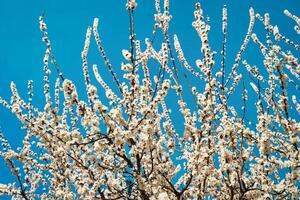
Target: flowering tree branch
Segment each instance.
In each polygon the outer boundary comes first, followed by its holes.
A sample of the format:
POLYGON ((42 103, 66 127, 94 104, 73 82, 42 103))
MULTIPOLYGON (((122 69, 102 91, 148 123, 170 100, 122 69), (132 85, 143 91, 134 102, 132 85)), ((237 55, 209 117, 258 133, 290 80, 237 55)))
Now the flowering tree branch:
MULTIPOLYGON (((145 48, 143 49, 134 28, 136 0, 128 0, 126 6, 129 17, 129 50, 121 50, 124 60, 120 65, 123 72, 124 81, 118 78, 103 48, 98 31, 98 18, 94 20, 93 25, 87 28, 84 46, 81 54, 87 101, 81 100, 74 83, 63 75, 53 55, 45 21, 40 17, 40 27, 46 47, 43 63, 45 104, 42 110, 32 105, 33 93, 33 81, 28 82, 28 101, 21 98, 15 84, 11 83, 12 98, 9 102, 0 97, 0 103, 14 114, 23 125, 26 132, 21 149, 13 150, 1 132, 0 137, 0 156, 3 157, 17 181, 10 184, 0 184, 0 193, 22 199, 143 199, 205 199, 211 197, 217 199, 295 199, 299 196, 299 142, 300 124, 299 119, 300 107, 298 91, 300 67, 295 51, 299 51, 299 45, 287 38, 279 32, 279 27, 271 24, 269 14, 261 15, 255 12, 253 8, 249 9, 250 20, 245 38, 235 58, 232 68, 228 69, 226 46, 227 42, 227 7, 223 6, 222 29, 222 49, 220 55, 211 48, 209 34, 211 28, 209 17, 205 18, 200 3, 196 3, 194 14, 195 18, 192 24, 201 42, 201 58, 197 59, 194 66, 189 63, 181 45, 180 38, 175 34, 170 41, 170 24, 171 16, 168 0, 155 0, 154 31, 151 39, 145 38, 145 48), (89 64, 87 56, 93 38, 101 56, 119 91, 114 93, 114 87, 107 84, 102 78, 96 65, 91 66, 98 84, 105 90, 105 97, 101 97, 88 72, 89 64), (242 55, 252 41, 263 57, 262 64, 253 65, 242 55), (254 33, 256 20, 264 25, 266 34, 266 41, 262 41, 260 37, 254 33), (54 97, 51 92, 51 84, 49 80, 52 64, 59 75, 54 86, 54 97), (228 97, 240 95, 242 108, 230 102, 228 97), (162 31, 160 49, 153 48, 159 33, 158 29, 162 31), (187 73, 197 79, 198 83, 194 85, 188 78, 187 73), (191 106, 186 91, 190 92, 195 105, 191 106), (177 102, 178 110, 170 111, 171 105, 177 102), (174 115, 182 121, 180 125, 173 119, 174 115), (150 72, 154 66, 156 75, 152 77, 150 72), (221 60, 220 66, 216 65, 217 55, 221 60), (285 50, 281 48, 282 44, 291 49, 285 50), (186 79, 187 84, 182 84, 182 78, 186 79), (256 113, 256 119, 249 112, 256 113), (172 97, 171 102, 166 99, 172 97)), ((285 9, 284 13, 296 23, 294 30, 299 34, 299 18, 285 9)))

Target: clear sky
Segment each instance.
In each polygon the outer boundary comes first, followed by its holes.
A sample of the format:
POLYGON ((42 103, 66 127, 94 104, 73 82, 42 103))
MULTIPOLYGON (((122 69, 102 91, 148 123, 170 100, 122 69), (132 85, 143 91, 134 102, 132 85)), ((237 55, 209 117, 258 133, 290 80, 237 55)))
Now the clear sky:
MULTIPOLYGON (((128 14, 125 8, 125 1, 117 0, 47 0, 33 0, 29 1, 15 0, 0 0, 0 96, 8 100, 11 94, 9 86, 12 79, 16 84, 22 97, 27 97, 27 80, 34 80, 34 104, 41 106, 44 101, 43 94, 43 59, 45 47, 41 40, 42 35, 39 30, 38 17, 44 12, 50 39, 51 39, 53 52, 61 69, 66 77, 73 80, 79 89, 84 89, 82 70, 81 53, 84 42, 87 25, 92 25, 94 17, 98 17, 100 22, 99 28, 100 36, 108 56, 117 73, 121 77, 120 64, 122 60, 121 50, 129 47, 128 32, 128 14)), ((220 52, 222 35, 221 28, 222 8, 225 2, 228 9, 228 47, 227 52, 228 58, 227 62, 231 69, 235 54, 239 49, 248 27, 249 17, 248 9, 252 6, 256 12, 263 14, 266 12, 270 13, 272 24, 278 24, 281 32, 299 44, 300 39, 293 30, 294 22, 283 15, 283 10, 287 8, 296 15, 300 15, 300 0, 230 0, 225 1, 219 0, 202 0, 201 4, 205 15, 210 16, 211 22, 210 44, 213 50, 220 52)), ((200 57, 200 41, 192 25, 195 0, 170 0, 171 4, 170 11, 173 17, 169 34, 177 33, 188 61, 193 65, 195 59, 200 57)), ((145 37, 152 37, 154 6, 154 0, 139 0, 135 16, 136 38, 143 42, 145 37)), ((12 114, 0 105, 0 125, 4 134, 14 147, 18 146, 24 134, 20 129, 20 125, 12 114)), ((245 55, 251 64, 261 65, 259 50, 251 41, 248 49, 245 55)), ((0 183, 14 181, 2 159, 0 159, 0 183)), ((104 66, 93 41, 90 51, 89 64, 95 63, 100 66, 104 66)), ((263 32, 263 27, 258 21, 254 32, 263 32)), ((57 73, 52 68, 52 80, 56 79, 57 73)), ((110 77, 106 77, 109 83, 110 77)))

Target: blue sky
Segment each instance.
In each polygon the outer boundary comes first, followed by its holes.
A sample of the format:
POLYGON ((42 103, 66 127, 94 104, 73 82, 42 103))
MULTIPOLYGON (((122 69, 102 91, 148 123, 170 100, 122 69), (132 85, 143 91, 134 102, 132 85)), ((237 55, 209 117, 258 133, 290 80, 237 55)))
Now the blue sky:
MULTIPOLYGON (((100 22, 99 28, 100 36, 108 56, 117 73, 121 77, 120 64, 122 60, 121 50, 129 47, 128 32, 128 15, 125 9, 125 1, 109 0, 87 0, 83 1, 77 0, 53 0, 49 1, 43 0, 22 1, 12 0, 0 0, 0 7, 0 96, 8 100, 11 94, 9 86, 11 81, 15 82, 22 97, 26 97, 28 80, 34 80, 34 103, 42 107, 43 101, 43 57, 45 50, 45 46, 42 42, 38 22, 38 16, 45 12, 45 20, 48 26, 48 31, 52 44, 53 51, 58 63, 66 78, 74 80, 78 89, 84 89, 82 70, 81 53, 83 47, 87 25, 92 25, 94 17, 98 17, 100 22)), ((278 24, 282 33, 299 43, 299 38, 293 30, 294 22, 283 15, 283 10, 287 8, 293 13, 300 15, 300 0, 234 0, 230 1, 212 0, 200 1, 205 15, 210 16, 211 22, 210 44, 213 50, 220 52, 222 35, 221 28, 222 7, 225 2, 228 9, 228 47, 227 52, 228 58, 227 63, 231 67, 236 53, 239 49, 247 30, 249 19, 248 9, 251 5, 257 12, 262 14, 266 12, 270 13, 272 24, 278 24)), ((184 50, 188 61, 193 65, 195 59, 200 57, 200 41, 191 24, 193 20, 194 0, 171 0, 171 6, 170 11, 173 17, 170 30, 170 35, 177 34, 184 50)), ((135 25, 137 38, 143 42, 145 37, 151 37, 153 25, 154 1, 150 0, 140 0, 135 14, 136 18, 135 25)), ((24 134, 20 129, 20 125, 15 118, 4 108, 0 105, 0 125, 4 134, 14 147, 18 146, 24 134)), ((250 41, 249 49, 245 54, 251 64, 261 64, 259 52, 256 46, 250 41)), ((100 66, 104 66, 93 41, 90 49, 89 64, 95 63, 100 66)), ((8 173, 9 171, 0 158, 0 183, 7 182, 14 180, 8 173)), ((262 32, 264 28, 258 21, 254 32, 262 32)), ((52 79, 54 80, 58 74, 52 68, 52 79)), ((110 77, 106 77, 109 84, 110 77)))

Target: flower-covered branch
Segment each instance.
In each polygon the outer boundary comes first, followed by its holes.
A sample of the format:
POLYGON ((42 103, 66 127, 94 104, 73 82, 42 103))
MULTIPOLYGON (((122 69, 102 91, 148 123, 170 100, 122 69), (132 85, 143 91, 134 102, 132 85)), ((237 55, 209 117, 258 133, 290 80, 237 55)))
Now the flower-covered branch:
MULTIPOLYGON (((123 60, 119 67, 123 73, 123 80, 119 77, 109 61, 102 45, 98 31, 98 19, 94 19, 93 26, 87 28, 84 46, 81 54, 87 101, 81 97, 70 78, 64 77, 52 53, 50 42, 43 17, 40 17, 40 27, 46 47, 43 63, 44 69, 44 88, 45 104, 42 110, 33 105, 33 81, 28 81, 28 100, 21 97, 15 84, 11 83, 12 98, 9 102, 0 97, 0 103, 17 117, 26 131, 22 146, 14 151, 1 132, 0 137, 0 155, 6 162, 16 181, 9 184, 0 183, 0 194, 10 195, 15 199, 147 199, 205 199, 210 197, 216 199, 297 199, 299 195, 299 164, 300 122, 299 83, 300 67, 296 52, 300 46, 279 32, 279 27, 271 24, 269 14, 261 15, 255 12, 253 8, 249 9, 250 20, 245 38, 231 68, 226 59, 229 54, 226 47, 228 34, 227 29, 228 18, 227 7, 223 6, 222 29, 222 49, 220 53, 213 51, 210 44, 209 32, 211 28, 209 18, 205 18, 200 3, 196 3, 194 14, 195 18, 192 24, 200 40, 200 58, 195 60, 195 66, 189 63, 178 36, 174 34, 173 40, 170 40, 170 22, 171 18, 169 0, 155 1, 154 30, 152 39, 145 38, 145 45, 142 45, 134 28, 135 18, 134 11, 139 8, 136 0, 128 0, 126 6, 129 17, 129 48, 122 50, 123 60), (94 41, 116 86, 107 84, 101 75, 101 70, 95 64, 90 66, 87 57, 90 45, 94 41), (264 60, 254 65, 243 54, 252 41, 264 60), (261 23, 265 26, 266 40, 254 32, 254 23, 261 23), (50 69, 54 66, 59 75, 53 87, 50 81, 50 69), (241 97, 241 108, 236 104, 232 104, 229 98, 234 95, 241 97), (159 29, 163 40, 159 49, 154 48, 155 38, 159 36, 159 29), (182 78, 188 79, 186 72, 199 82, 190 82, 186 85, 182 83, 182 78), (98 85, 105 90, 105 96, 98 95, 98 85), (178 110, 170 109, 175 103, 178 110), (89 68, 93 69, 93 74, 88 74, 89 68), (222 63, 216 62, 219 55, 222 63), (189 91, 192 97, 185 96, 189 91), (94 84, 92 76, 98 81, 94 84), (194 103, 191 107, 191 97, 194 103)), ((283 12, 296 23, 295 30, 299 34, 299 18, 287 10, 283 12)))

